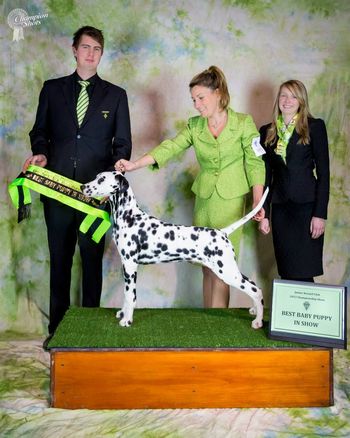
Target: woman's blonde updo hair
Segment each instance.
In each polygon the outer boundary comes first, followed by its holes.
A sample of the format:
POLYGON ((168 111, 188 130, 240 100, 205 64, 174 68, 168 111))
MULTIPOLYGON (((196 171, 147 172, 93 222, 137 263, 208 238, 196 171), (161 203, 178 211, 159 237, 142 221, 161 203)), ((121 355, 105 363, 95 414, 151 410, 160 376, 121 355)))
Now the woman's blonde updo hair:
POLYGON ((214 66, 210 66, 209 68, 198 74, 190 81, 189 88, 191 89, 195 86, 203 86, 208 88, 212 90, 218 90, 220 97, 220 105, 221 109, 225 110, 228 108, 230 101, 230 96, 228 90, 226 79, 224 74, 218 67, 214 66))

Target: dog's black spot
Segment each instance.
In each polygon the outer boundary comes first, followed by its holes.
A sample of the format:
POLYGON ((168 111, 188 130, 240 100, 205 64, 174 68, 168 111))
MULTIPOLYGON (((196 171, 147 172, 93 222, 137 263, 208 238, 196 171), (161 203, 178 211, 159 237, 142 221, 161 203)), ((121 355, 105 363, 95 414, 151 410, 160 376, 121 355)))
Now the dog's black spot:
POLYGON ((195 234, 191 234, 191 239, 194 241, 198 240, 199 236, 195 234))
POLYGON ((204 255, 207 257, 211 257, 216 255, 216 251, 212 251, 207 245, 204 249, 204 255))
POLYGON ((175 234, 173 230, 169 230, 171 231, 165 233, 164 236, 165 239, 170 239, 172 241, 176 240, 175 239, 175 234))
POLYGON ((139 258, 139 263, 143 263, 144 264, 148 262, 142 262, 143 259, 150 259, 150 262, 148 263, 153 263, 154 256, 150 254, 141 254, 139 258))
POLYGON ((168 248, 168 246, 166 244, 162 243, 158 243, 157 246, 159 249, 160 247, 162 251, 166 251, 168 248))
POLYGON ((217 263, 217 264, 221 269, 223 266, 223 264, 221 260, 220 259, 217 263))
POLYGON ((138 234, 139 234, 140 242, 143 243, 147 241, 148 239, 147 232, 145 230, 141 229, 139 229, 138 234))

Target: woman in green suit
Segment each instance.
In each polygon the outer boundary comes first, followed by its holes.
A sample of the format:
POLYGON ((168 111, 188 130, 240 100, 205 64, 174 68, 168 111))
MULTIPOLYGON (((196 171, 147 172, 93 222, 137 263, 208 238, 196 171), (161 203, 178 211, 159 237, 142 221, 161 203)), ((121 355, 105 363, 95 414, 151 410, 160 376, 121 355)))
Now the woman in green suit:
MULTIPOLYGON (((253 206, 257 205, 262 196, 265 179, 265 167, 260 155, 264 153, 259 142, 259 135, 251 116, 234 112, 229 106, 230 98, 224 73, 213 65, 194 77, 189 85, 191 95, 195 108, 201 115, 189 119, 187 126, 173 139, 164 141, 147 154, 135 161, 120 160, 116 162, 115 169, 119 171, 131 171, 150 165, 154 168, 161 168, 171 159, 191 146, 194 147, 200 170, 192 186, 192 191, 196 194, 193 225, 221 229, 244 216, 245 195, 253 188, 253 206)), ((229 307, 229 286, 217 277, 207 267, 203 267, 203 285, 204 307, 229 307)), ((229 236, 238 257, 242 227, 229 236)), ((260 211, 254 218, 259 222, 264 216, 264 210, 260 211)))

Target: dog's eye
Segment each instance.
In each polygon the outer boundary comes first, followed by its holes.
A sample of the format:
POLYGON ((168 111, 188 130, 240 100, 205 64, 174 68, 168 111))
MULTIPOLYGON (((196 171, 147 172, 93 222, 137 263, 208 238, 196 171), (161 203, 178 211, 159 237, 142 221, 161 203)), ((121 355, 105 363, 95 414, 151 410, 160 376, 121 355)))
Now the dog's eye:
POLYGON ((100 177, 102 178, 99 178, 97 182, 99 183, 97 184, 101 184, 105 179, 105 177, 100 177))

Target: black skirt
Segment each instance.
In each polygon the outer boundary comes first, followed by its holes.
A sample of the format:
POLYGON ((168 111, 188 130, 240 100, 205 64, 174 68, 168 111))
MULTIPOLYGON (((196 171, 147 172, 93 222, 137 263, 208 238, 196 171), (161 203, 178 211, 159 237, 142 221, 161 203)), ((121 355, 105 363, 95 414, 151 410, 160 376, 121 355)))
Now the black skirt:
POLYGON ((272 204, 272 227, 273 241, 278 272, 281 277, 294 279, 315 277, 323 274, 323 265, 322 261, 323 253, 324 234, 317 239, 311 239, 310 226, 314 203, 308 203, 300 204, 290 201, 279 204, 272 204))

